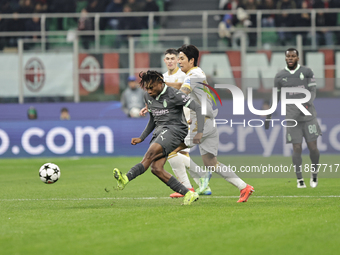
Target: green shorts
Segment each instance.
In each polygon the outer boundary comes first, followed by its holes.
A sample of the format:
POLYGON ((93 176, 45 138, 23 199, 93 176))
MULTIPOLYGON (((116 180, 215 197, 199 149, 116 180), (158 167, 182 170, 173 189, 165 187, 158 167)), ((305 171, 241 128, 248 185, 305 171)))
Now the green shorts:
MULTIPOLYGON (((287 127, 286 130, 286 143, 300 144, 303 140, 303 136, 305 138, 306 142, 311 142, 317 140, 317 139, 321 134, 322 136, 321 130, 316 118, 312 119, 312 120, 304 122, 298 122, 297 126, 293 127, 287 127)), ((288 122, 286 122, 290 125, 292 123, 288 122)))

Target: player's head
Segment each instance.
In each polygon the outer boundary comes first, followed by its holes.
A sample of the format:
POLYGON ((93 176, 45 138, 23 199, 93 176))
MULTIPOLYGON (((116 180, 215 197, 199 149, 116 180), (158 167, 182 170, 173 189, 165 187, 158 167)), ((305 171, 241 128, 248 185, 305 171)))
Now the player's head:
POLYGON ((293 70, 294 69, 297 67, 299 59, 299 51, 294 48, 290 48, 285 51, 285 58, 287 65, 288 68, 293 70))
POLYGON ((159 95, 162 91, 164 87, 163 86, 164 82, 163 75, 160 73, 156 71, 153 71, 149 70, 146 72, 140 72, 139 75, 140 79, 141 77, 140 84, 141 88, 145 89, 148 93, 150 96, 155 97, 159 95))
POLYGON ((178 57, 178 61, 182 71, 186 73, 187 72, 193 67, 197 66, 198 59, 199 55, 199 51, 196 46, 192 45, 184 45, 177 50, 179 54, 178 57))
POLYGON ((164 52, 164 61, 169 71, 173 71, 177 67, 178 57, 177 58, 178 53, 176 49, 170 48, 164 52))

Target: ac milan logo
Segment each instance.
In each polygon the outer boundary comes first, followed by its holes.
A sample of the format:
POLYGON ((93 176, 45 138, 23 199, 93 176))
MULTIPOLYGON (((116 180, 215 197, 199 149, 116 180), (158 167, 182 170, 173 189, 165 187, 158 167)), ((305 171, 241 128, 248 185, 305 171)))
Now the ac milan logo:
POLYGON ((33 92, 37 92, 43 87, 45 80, 45 68, 41 60, 37 58, 32 58, 27 61, 27 62, 25 66, 25 82, 26 86, 29 90, 33 92))
POLYGON ((92 56, 87 56, 82 62, 80 66, 81 71, 80 69, 81 74, 80 77, 80 81, 84 89, 85 89, 89 92, 92 92, 96 90, 100 84, 101 80, 101 76, 99 71, 100 69, 100 65, 96 58, 92 56))

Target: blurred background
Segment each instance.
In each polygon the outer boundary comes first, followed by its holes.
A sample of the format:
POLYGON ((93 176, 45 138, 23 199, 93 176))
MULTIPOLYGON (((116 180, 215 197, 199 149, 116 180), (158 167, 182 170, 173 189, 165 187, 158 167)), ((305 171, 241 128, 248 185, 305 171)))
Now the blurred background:
MULTIPOLYGON (((320 152, 333 154, 340 153, 340 100, 340 1, 332 0, 126 0, 0 0, 0 157, 83 156, 116 156, 143 155, 148 146, 147 142, 135 147, 130 146, 130 137, 139 137, 149 118, 139 118, 138 112, 141 107, 138 73, 150 69, 165 72, 164 51, 169 48, 178 48, 183 44, 195 44, 200 50, 199 66, 205 71, 210 86, 221 83, 235 84, 244 91, 249 87, 253 88, 254 104, 256 109, 268 107, 275 74, 285 66, 285 49, 293 47, 300 51, 300 64, 311 67, 317 79, 317 97, 315 104, 323 133, 318 142, 320 152)), ((218 126, 220 134, 219 154, 256 155, 269 156, 273 154, 290 155, 290 147, 284 144, 284 130, 280 124, 269 131, 244 125, 232 126, 218 126)), ((228 90, 217 90, 222 99, 222 105, 216 105, 219 109, 218 119, 248 120, 255 117, 247 112, 245 117, 236 119, 232 115, 232 97, 228 90)), ((278 111, 277 118, 282 118, 278 111)))

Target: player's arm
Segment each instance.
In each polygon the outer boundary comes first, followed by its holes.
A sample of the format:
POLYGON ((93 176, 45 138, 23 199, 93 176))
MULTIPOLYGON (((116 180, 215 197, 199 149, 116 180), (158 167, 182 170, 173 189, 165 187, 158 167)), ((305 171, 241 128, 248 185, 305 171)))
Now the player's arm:
POLYGON ((132 145, 136 145, 136 144, 140 143, 145 140, 146 137, 154 130, 155 126, 154 118, 153 117, 151 113, 150 112, 150 117, 149 121, 147 125, 142 133, 139 138, 133 138, 131 139, 131 143, 132 145))
MULTIPOLYGON (((278 102, 280 101, 281 93, 281 87, 280 80, 276 74, 274 81, 274 87, 278 88, 277 89, 277 96, 278 102)), ((265 125, 265 129, 269 129, 270 119, 271 121, 272 115, 274 112, 271 114, 267 115, 266 118, 265 125)), ((272 101, 271 103, 269 108, 273 107, 272 106, 272 101)))
POLYGON ((182 83, 180 82, 165 82, 165 84, 176 89, 180 90, 180 89, 182 85, 182 83))
POLYGON ((308 109, 309 106, 313 104, 313 102, 316 97, 316 80, 314 76, 314 74, 312 70, 311 69, 307 78, 308 80, 308 89, 311 93, 311 98, 306 104, 305 102, 305 107, 308 109))
POLYGON ((177 105, 183 105, 181 106, 187 107, 192 110, 196 112, 197 122, 198 130, 197 128, 197 133, 193 139, 193 141, 195 144, 199 144, 201 139, 203 135, 204 123, 204 117, 201 113, 201 106, 193 100, 190 99, 189 95, 186 95, 184 94, 180 91, 179 90, 176 94, 177 105))

